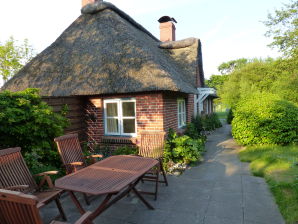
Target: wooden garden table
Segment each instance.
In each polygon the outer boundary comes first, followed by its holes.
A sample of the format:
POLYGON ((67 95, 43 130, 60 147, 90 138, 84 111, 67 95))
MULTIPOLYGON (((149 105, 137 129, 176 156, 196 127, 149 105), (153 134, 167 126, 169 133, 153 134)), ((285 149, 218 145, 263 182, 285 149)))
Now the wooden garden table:
POLYGON ((154 159, 135 156, 121 155, 117 156, 112 156, 80 170, 76 172, 55 180, 55 187, 69 191, 71 197, 81 214, 86 213, 74 193, 75 192, 79 192, 94 195, 107 195, 90 217, 90 221, 94 219, 113 204, 125 196, 132 190, 149 209, 154 209, 142 196, 136 189, 135 187, 144 175, 145 173, 158 164, 158 161, 154 159))

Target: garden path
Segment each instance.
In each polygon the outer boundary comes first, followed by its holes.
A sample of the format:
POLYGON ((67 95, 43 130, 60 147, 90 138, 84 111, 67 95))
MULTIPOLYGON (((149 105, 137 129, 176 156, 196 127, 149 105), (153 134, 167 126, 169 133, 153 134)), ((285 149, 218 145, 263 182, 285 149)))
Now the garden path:
MULTIPOLYGON (((150 202, 156 209, 152 211, 147 209, 137 198, 132 195, 119 201, 95 220, 94 223, 105 224, 181 224, 278 224, 282 224, 284 221, 265 182, 262 178, 252 176, 249 171, 248 164, 240 162, 237 155, 239 148, 232 138, 229 125, 225 125, 208 136, 208 140, 206 144, 207 153, 206 151, 204 162, 188 170, 180 176, 169 176, 169 187, 161 186, 157 201, 154 201, 150 196, 146 196, 150 202)), ((67 195, 61 199, 70 222, 75 220, 80 216, 67 195)), ((44 220, 48 220, 49 217, 54 217, 57 212, 54 205, 41 210, 44 220)), ((91 206, 83 206, 88 210, 92 211, 102 197, 92 201, 91 206)), ((140 184, 140 188, 153 189, 153 185, 147 182, 144 184, 140 184)), ((85 205, 83 199, 81 204, 85 205)))

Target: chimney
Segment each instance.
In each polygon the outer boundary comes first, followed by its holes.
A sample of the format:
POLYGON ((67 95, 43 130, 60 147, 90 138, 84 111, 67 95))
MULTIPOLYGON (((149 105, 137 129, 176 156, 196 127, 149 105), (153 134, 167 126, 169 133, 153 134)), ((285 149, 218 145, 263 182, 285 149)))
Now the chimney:
POLYGON ((82 8, 88 4, 92 4, 99 1, 103 1, 101 0, 82 0, 82 8))
POLYGON ((174 23, 178 23, 177 22, 175 19, 168 16, 162 16, 158 21, 160 24, 160 40, 163 42, 170 41, 174 41, 176 40, 175 31, 176 29, 174 23))

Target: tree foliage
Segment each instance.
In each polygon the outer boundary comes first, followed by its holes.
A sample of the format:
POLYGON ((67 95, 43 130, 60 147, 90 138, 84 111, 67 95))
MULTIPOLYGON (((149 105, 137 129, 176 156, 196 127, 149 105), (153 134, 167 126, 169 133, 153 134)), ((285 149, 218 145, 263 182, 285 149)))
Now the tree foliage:
POLYGON ((240 68, 249 62, 249 60, 244 58, 240 58, 240 59, 233 60, 226 62, 225 62, 218 66, 218 71, 222 74, 228 74, 240 68))
POLYGON ((274 14, 268 14, 268 20, 263 23, 270 29, 266 32, 266 36, 273 38, 273 42, 269 46, 278 48, 284 55, 289 56, 298 55, 298 0, 291 0, 289 4, 284 4, 283 8, 279 10, 275 10, 274 14))
POLYGON ((223 102, 233 107, 237 104, 238 101, 256 92, 264 92, 274 93, 286 100, 288 100, 298 104, 298 90, 297 86, 298 80, 298 61, 296 58, 284 59, 278 59, 274 60, 270 58, 264 60, 260 59, 256 59, 242 67, 241 69, 236 70, 230 74, 228 80, 224 84, 219 90, 218 92, 223 102))
POLYGON ((26 63, 32 59, 34 55, 34 51, 33 49, 29 44, 27 39, 24 40, 22 44, 18 45, 17 41, 14 40, 13 37, 11 37, 3 44, 0 43, 0 75, 4 81, 5 82, 20 70, 26 63))
POLYGON ((218 89, 221 87, 228 78, 228 75, 212 75, 209 80, 206 80, 205 83, 208 87, 218 89))
MULTIPOLYGON (((58 136, 63 134, 63 130, 69 124, 66 118, 60 114, 53 112, 51 107, 49 107, 46 103, 42 101, 37 89, 27 89, 28 90, 13 93, 8 91, 0 92, 0 149, 18 146, 22 148, 22 152, 25 156, 34 152, 38 152, 41 162, 45 164, 55 166, 55 161, 59 163, 60 162, 57 156, 57 151, 54 146, 53 139, 58 136)), ((37 158, 31 158, 32 165, 37 163, 37 158)))

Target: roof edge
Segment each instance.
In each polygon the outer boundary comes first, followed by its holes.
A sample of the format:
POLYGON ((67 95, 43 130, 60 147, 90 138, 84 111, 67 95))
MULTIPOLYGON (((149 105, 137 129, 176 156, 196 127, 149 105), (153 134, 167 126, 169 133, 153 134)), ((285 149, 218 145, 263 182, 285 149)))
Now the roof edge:
POLYGON ((179 41, 172 41, 164 42, 160 43, 158 47, 162 49, 174 49, 185 48, 191 46, 195 44, 199 41, 199 39, 191 37, 191 38, 184 39, 179 41))
POLYGON ((146 29, 141 25, 138 23, 127 14, 121 10, 111 3, 107 2, 98 1, 92 4, 88 4, 81 9, 81 13, 84 14, 93 14, 109 9, 115 12, 121 17, 126 20, 135 27, 148 35, 153 39, 158 42, 160 42, 160 40, 158 39, 146 29))

